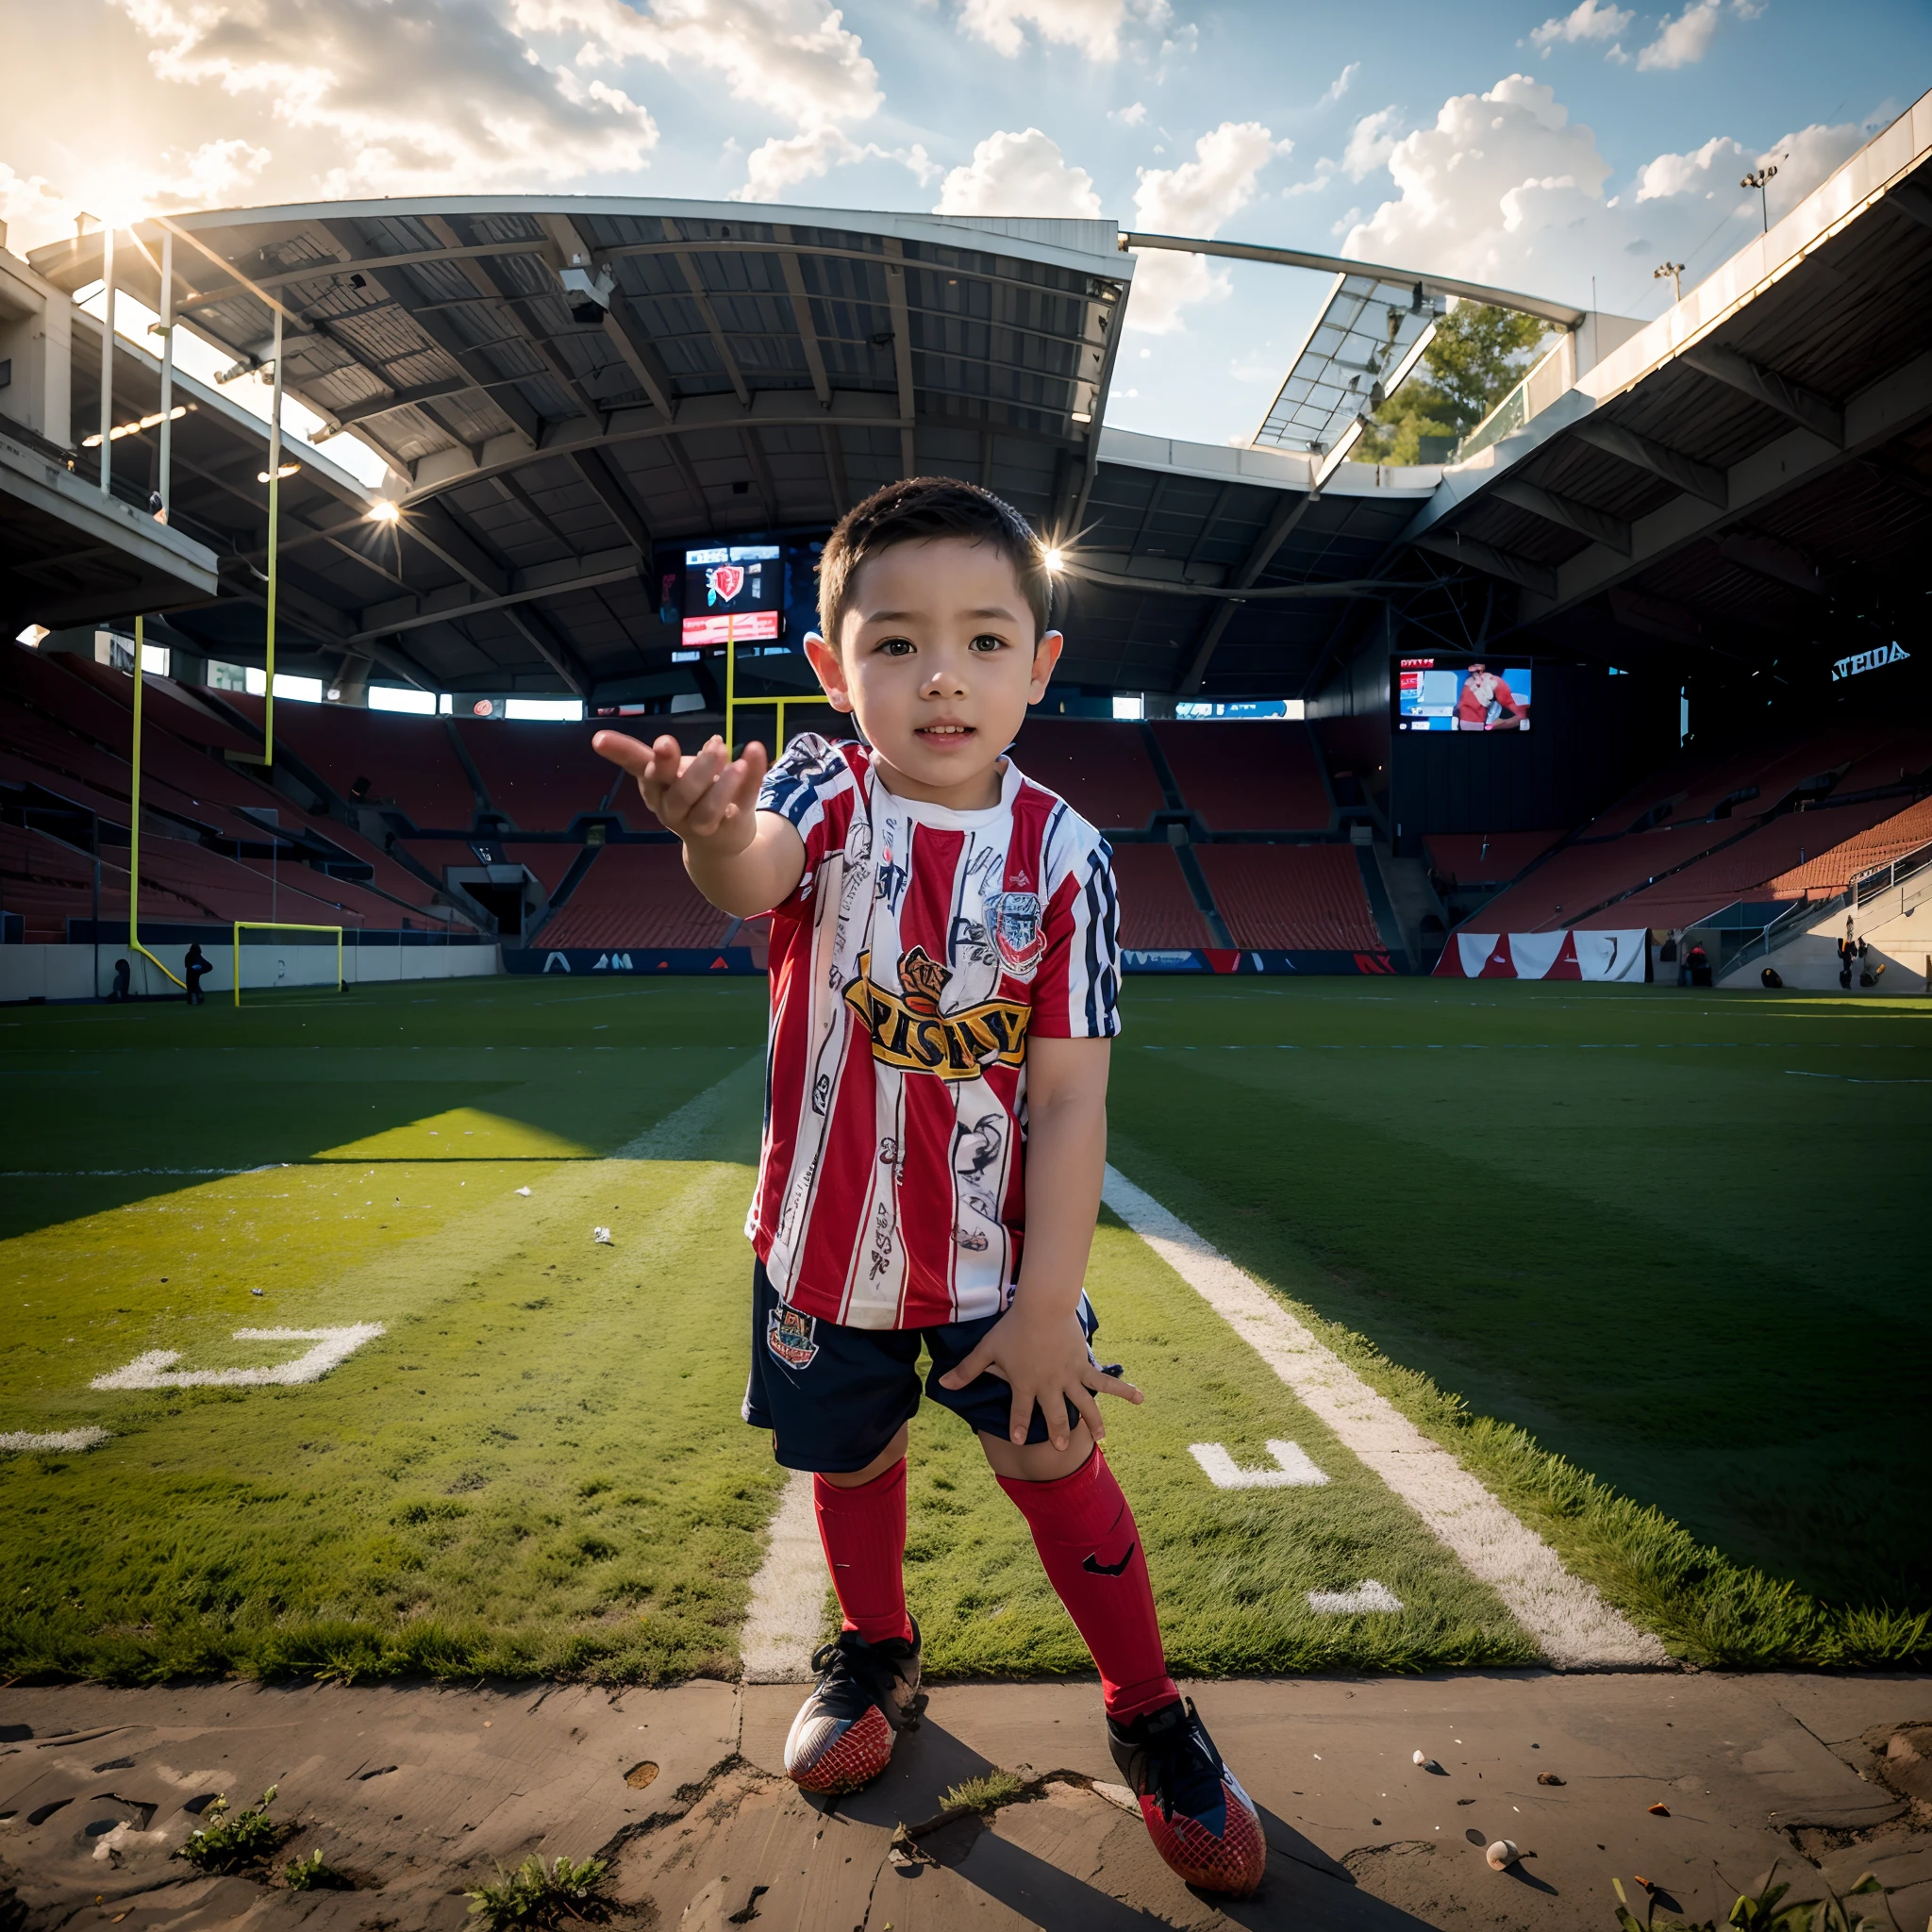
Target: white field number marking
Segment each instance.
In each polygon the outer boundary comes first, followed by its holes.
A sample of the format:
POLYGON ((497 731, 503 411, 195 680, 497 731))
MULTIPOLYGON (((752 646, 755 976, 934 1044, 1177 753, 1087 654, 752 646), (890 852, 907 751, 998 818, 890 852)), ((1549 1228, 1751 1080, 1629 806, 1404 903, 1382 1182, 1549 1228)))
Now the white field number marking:
POLYGON ((94 1447, 108 1439, 108 1431, 98 1427, 85 1427, 72 1430, 49 1433, 13 1432, 0 1433, 0 1457, 41 1452, 81 1452, 94 1447))
POLYGON ((1294 1442, 1270 1440, 1264 1445, 1276 1466, 1273 1468, 1244 1469, 1235 1463, 1227 1448, 1217 1442, 1191 1444, 1189 1451, 1216 1488, 1226 1490, 1324 1486, 1330 1480, 1294 1442))
POLYGON ((1589 1584, 1566 1572, 1551 1547, 1512 1514, 1446 1451, 1429 1440, 1388 1400, 1370 1388, 1276 1298, 1151 1195, 1108 1166, 1103 1198, 1113 1210, 1256 1351, 1297 1398, 1404 1501, 1475 1578, 1489 1585, 1557 1668, 1660 1667, 1669 1659, 1658 1639, 1629 1623, 1589 1584))
POLYGON ((1387 1586, 1374 1579, 1365 1579, 1353 1591, 1329 1592, 1311 1591, 1307 1593, 1310 1609, 1321 1615, 1349 1615, 1399 1612, 1404 1606, 1387 1586))
POLYGON ((308 1341, 315 1345, 289 1361, 265 1367, 213 1370, 176 1370, 172 1366, 182 1358, 179 1351, 157 1350, 144 1353, 123 1369, 97 1378, 89 1386, 95 1391, 153 1390, 201 1387, 292 1386, 316 1382, 365 1343, 386 1333, 383 1324, 360 1324, 336 1327, 309 1328, 245 1328, 234 1331, 235 1341, 282 1342, 308 1341))

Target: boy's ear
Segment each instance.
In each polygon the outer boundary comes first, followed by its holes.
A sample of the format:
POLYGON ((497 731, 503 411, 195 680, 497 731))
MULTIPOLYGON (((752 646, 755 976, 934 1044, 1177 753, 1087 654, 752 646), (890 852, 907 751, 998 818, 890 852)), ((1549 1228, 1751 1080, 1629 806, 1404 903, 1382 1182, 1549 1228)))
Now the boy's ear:
POLYGON ((1043 698, 1064 646, 1064 635, 1055 628, 1042 633, 1036 644, 1032 670, 1033 674, 1028 691, 1028 705, 1037 704, 1043 698))
POLYGON ((841 654, 818 631, 807 632, 803 641, 806 654, 833 708, 841 712, 851 712, 854 708, 841 654))

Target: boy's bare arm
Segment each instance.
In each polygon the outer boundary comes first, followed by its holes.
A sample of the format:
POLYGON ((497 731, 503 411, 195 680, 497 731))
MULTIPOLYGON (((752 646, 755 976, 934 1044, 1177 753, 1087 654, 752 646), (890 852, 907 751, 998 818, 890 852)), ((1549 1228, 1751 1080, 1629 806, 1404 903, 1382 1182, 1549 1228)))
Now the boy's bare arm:
POLYGON ((1111 1042, 1105 1039, 1032 1039, 1027 1045, 1026 1230, 1021 1275, 1013 1306, 970 1356, 941 1380, 947 1388, 962 1389, 989 1368, 1012 1385, 1009 1437, 1024 1444, 1036 1401, 1044 1414, 1054 1449, 1065 1450, 1071 1438, 1065 1409, 1070 1401, 1097 1441, 1106 1434, 1095 1395, 1104 1392, 1140 1403, 1140 1391, 1094 1368, 1076 1315, 1100 1201, 1106 1157, 1106 1097, 1111 1042))
POLYGON ((739 759, 731 759, 722 740, 714 736, 695 756, 686 757, 675 739, 666 734, 648 745, 623 733, 606 730, 592 737, 592 749, 635 776, 646 804, 662 824, 679 838, 689 876, 707 899, 722 910, 743 919, 771 909, 790 896, 803 874, 806 849, 794 826, 774 813, 757 811, 757 798, 769 763, 763 746, 753 741, 739 759))

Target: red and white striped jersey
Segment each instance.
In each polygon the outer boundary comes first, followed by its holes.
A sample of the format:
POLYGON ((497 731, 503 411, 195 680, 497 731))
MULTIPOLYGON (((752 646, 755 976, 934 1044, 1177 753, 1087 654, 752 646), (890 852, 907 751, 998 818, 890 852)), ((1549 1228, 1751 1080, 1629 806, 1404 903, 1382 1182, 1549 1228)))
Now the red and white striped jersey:
POLYGON ((1029 1037, 1102 1038, 1120 1031, 1117 908, 1108 845, 1060 799, 1007 763, 996 807, 965 812, 896 796, 879 779, 864 743, 797 738, 768 774, 758 805, 793 824, 807 846, 801 884, 773 916, 766 1116, 758 1184, 745 1229, 781 1298, 803 1312, 849 1326, 886 1329, 929 1326, 993 1315, 1007 1307, 1019 1274, 1024 1219, 1025 1046, 1029 1037))

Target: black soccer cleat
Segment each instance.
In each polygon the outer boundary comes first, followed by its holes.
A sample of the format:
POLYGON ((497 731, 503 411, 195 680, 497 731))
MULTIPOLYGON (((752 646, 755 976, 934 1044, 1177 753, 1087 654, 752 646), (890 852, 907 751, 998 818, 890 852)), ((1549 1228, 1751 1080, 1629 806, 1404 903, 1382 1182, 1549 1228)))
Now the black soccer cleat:
POLYGON ((1190 1885, 1245 1899, 1258 1889, 1265 1871, 1266 1846, 1256 1808, 1233 1774, 1227 1770, 1191 1701, 1177 1701, 1124 1724, 1109 1718, 1108 1727, 1113 1759, 1139 1803, 1153 1841, 1169 1866, 1190 1885))
POLYGON ((870 1645, 855 1631, 847 1631, 814 1653, 811 1662, 818 1680, 794 1720, 786 1741, 786 1773, 804 1790, 827 1795, 858 1790, 882 1772, 890 1761, 895 1732, 913 1727, 926 1701, 920 1690, 922 1644, 916 1620, 912 1621, 912 1640, 894 1639, 870 1645))

